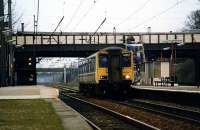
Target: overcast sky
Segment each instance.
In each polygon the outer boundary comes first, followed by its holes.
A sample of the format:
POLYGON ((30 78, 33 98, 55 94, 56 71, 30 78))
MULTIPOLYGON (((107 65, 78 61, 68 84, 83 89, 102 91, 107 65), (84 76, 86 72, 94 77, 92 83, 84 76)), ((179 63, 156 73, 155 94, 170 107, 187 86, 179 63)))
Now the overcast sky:
MULTIPOLYGON (((59 27, 57 31, 76 32, 94 32, 105 18, 107 19, 98 32, 112 32, 115 26, 117 32, 146 32, 148 27, 151 27, 151 32, 159 32, 180 31, 184 26, 186 18, 190 13, 200 7, 200 3, 196 0, 40 0, 39 26, 38 31, 53 31, 59 22, 64 15, 64 19, 59 27)), ((20 22, 25 22, 25 31, 33 31, 33 15, 36 14, 37 8, 37 0, 12 0, 15 5, 15 14, 23 16, 20 22)), ((69 59, 56 58, 51 60, 46 59, 38 65, 37 63, 37 67, 63 67, 64 64, 70 65, 69 59)), ((19 31, 21 26, 18 26, 19 31)), ((73 61, 76 59, 70 59, 73 61)))
MULTIPOLYGON (((94 32, 105 18, 107 19, 99 31, 102 32, 112 32, 114 26, 117 32, 146 32, 148 27, 151 27, 152 32, 157 32, 180 31, 180 29, 184 27, 184 25, 186 18, 190 13, 190 12, 199 8, 200 4, 197 0, 40 0, 39 26, 38 31, 53 31, 56 26, 62 17, 63 15, 64 19, 57 31, 78 32, 94 32)), ((36 14, 37 6, 37 0, 16 0, 16 5, 15 9, 18 14, 23 14, 21 21, 25 23, 25 31, 33 31, 33 15, 36 14)))

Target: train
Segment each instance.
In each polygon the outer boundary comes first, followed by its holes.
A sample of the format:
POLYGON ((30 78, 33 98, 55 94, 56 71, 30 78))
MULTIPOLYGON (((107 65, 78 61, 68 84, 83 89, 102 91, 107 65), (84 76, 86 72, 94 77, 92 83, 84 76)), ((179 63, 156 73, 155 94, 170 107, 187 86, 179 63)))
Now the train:
POLYGON ((130 51, 125 48, 117 47, 109 47, 101 50, 78 62, 79 78, 79 89, 81 93, 86 93, 94 95, 103 96, 113 94, 121 95, 125 95, 129 92, 130 88, 130 86, 134 81, 134 52, 130 51))

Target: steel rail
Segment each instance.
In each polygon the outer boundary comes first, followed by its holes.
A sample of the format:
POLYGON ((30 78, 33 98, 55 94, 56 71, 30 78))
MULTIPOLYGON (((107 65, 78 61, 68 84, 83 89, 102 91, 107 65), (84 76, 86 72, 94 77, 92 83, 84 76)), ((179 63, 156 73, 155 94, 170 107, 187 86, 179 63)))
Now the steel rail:
POLYGON ((130 117, 128 115, 124 115, 114 111, 101 106, 95 104, 84 100, 80 99, 76 97, 71 96, 64 93, 62 93, 60 94, 66 97, 69 97, 71 99, 76 100, 81 102, 92 106, 95 107, 95 108, 105 112, 115 117, 116 117, 121 120, 128 123, 141 129, 148 130, 159 130, 159 128, 153 126, 143 122, 130 117))
POLYGON ((200 124, 200 112, 190 110, 176 107, 172 106, 163 105, 159 104, 151 103, 142 101, 134 100, 130 100, 127 102, 120 102, 120 104, 125 105, 132 107, 133 107, 145 110, 160 114, 168 116, 174 118, 178 119, 185 120, 198 124, 200 124))

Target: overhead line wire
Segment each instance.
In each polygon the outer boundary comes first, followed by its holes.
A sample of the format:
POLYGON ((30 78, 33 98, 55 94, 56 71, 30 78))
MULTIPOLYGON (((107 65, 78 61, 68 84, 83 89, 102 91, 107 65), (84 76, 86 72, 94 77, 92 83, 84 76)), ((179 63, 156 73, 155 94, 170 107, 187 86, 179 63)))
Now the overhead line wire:
POLYGON ((87 8, 89 9, 83 14, 85 15, 82 15, 82 16, 78 22, 75 26, 71 31, 73 30, 77 30, 76 29, 80 24, 83 20, 83 18, 86 18, 90 11, 93 9, 96 2, 89 7, 91 8, 87 8))
POLYGON ((147 6, 146 5, 152 0, 145 0, 147 1, 143 3, 139 8, 135 10, 123 20, 116 25, 115 27, 116 27, 122 24, 127 21, 128 21, 128 19, 132 17, 132 16, 137 14, 138 13, 143 9, 145 9, 143 8, 147 6))
MULTIPOLYGON (((143 20, 145 21, 133 27, 135 29, 144 24, 149 22, 150 21, 154 20, 155 18, 159 17, 164 14, 168 12, 168 11, 172 9, 178 5, 184 2, 186 0, 180 0, 182 1, 177 1, 175 4, 164 10, 158 14, 151 17, 145 20, 143 20)), ((131 29, 132 29, 132 28, 131 27, 131 29)))
POLYGON ((84 0, 80 0, 79 4, 75 10, 71 18, 70 19, 70 20, 64 28, 65 29, 67 29, 73 20, 79 10, 79 9, 83 3, 84 0))

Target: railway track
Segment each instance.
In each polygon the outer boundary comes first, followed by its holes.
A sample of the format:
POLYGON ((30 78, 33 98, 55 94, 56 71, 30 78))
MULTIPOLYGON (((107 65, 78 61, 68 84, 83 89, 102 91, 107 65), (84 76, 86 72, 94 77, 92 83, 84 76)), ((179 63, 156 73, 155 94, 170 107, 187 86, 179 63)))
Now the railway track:
POLYGON ((73 93, 79 93, 79 90, 72 88, 68 86, 62 85, 57 85, 52 87, 59 89, 60 92, 64 92, 73 93))
POLYGON ((153 112, 164 115, 169 116, 173 118, 177 118, 178 119, 190 121, 190 122, 195 123, 200 125, 200 112, 186 109, 181 108, 173 106, 169 106, 162 104, 162 105, 160 104, 152 103, 139 100, 129 100, 126 102, 120 102, 120 104, 126 105, 128 106, 137 108, 153 112))
MULTIPOLYGON (((200 112, 192 110, 182 108, 170 105, 161 104, 149 102, 144 101, 135 99, 137 100, 132 99, 134 100, 128 100, 128 102, 120 102, 120 104, 126 105, 131 107, 135 107, 141 109, 156 113, 160 114, 174 118, 190 121, 190 122, 195 123, 200 125, 200 112)), ((67 91, 75 93, 79 92, 72 89, 64 88, 63 91, 67 91)))
MULTIPOLYGON (((140 100, 128 100, 125 102, 121 102, 116 100, 104 99, 104 100, 96 98, 88 97, 83 96, 76 92, 71 92, 71 90, 68 90, 60 89, 61 93, 64 94, 72 95, 73 96, 81 99, 87 101, 97 104, 111 110, 116 111, 124 115, 129 115, 126 117, 130 117, 144 122, 154 126, 158 128, 166 130, 171 129, 171 130, 188 129, 195 130, 200 129, 200 126, 199 121, 196 114, 190 114, 190 112, 189 111, 187 115, 191 115, 192 116, 185 117, 185 113, 184 111, 182 112, 165 108, 157 107, 152 107, 147 103, 150 101, 142 100, 141 101, 146 101, 146 106, 141 103, 140 100), (165 111, 161 109, 166 109, 166 111, 165 111), (178 114, 182 113, 182 116, 178 114), (173 110, 173 113, 169 113, 172 112, 173 110)), ((193 108, 192 110, 194 110, 198 112, 198 111, 199 110, 192 107, 187 107, 187 109, 189 108, 193 108)), ((182 106, 177 105, 175 108, 178 107, 182 108, 183 110, 186 109, 182 106)), ((166 106, 173 106, 173 104, 166 104, 168 105, 163 105, 166 106)), ((159 104, 154 102, 153 102, 154 105, 159 104)), ((145 102, 142 103, 145 104, 145 102)), ((97 124, 96 121, 95 124, 97 124)), ((122 129, 124 128, 119 128, 122 129)))
POLYGON ((89 124, 94 124, 99 127, 96 128, 95 126, 94 129, 111 130, 141 130, 139 129, 145 130, 143 129, 150 130, 156 130, 160 129, 153 126, 152 126, 138 120, 132 118, 128 116, 126 116, 111 110, 95 104, 76 97, 71 96, 64 93, 61 93, 60 97, 65 103, 73 108, 84 116, 89 122, 89 124))

